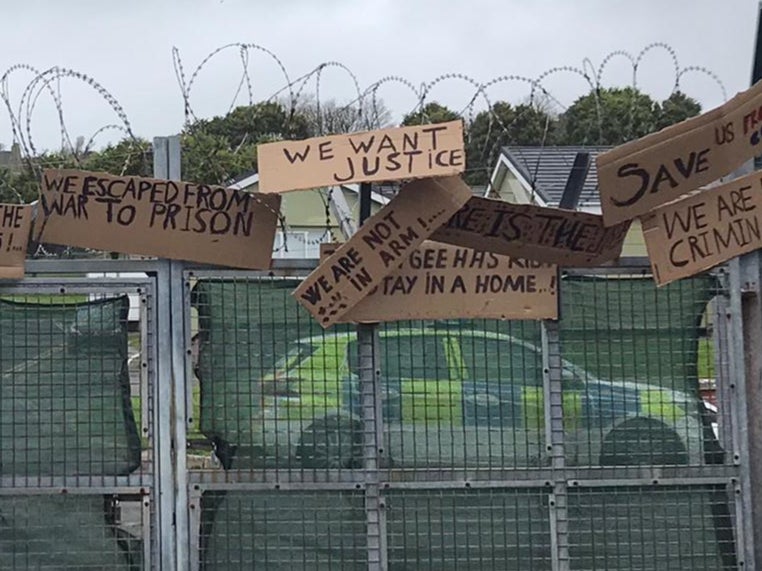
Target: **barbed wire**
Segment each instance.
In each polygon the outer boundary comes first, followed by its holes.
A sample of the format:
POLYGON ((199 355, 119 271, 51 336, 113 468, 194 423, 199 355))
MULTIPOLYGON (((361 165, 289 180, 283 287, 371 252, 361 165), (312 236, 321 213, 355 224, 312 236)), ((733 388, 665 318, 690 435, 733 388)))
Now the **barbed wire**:
MULTIPOLYGON (((587 57, 580 66, 568 65, 553 66, 534 77, 507 73, 482 82, 465 73, 445 73, 419 84, 399 75, 386 75, 363 87, 354 71, 339 61, 327 61, 292 79, 284 63, 275 53, 257 43, 230 43, 212 50, 194 67, 188 67, 177 48, 172 48, 172 64, 183 107, 183 132, 191 134, 203 123, 192 103, 194 91, 202 74, 223 54, 235 52, 240 67, 230 101, 223 110, 226 116, 240 106, 253 108, 253 122, 262 110, 256 103, 279 103, 286 109, 288 122, 296 121, 302 105, 314 105, 315 121, 311 135, 330 134, 338 126, 324 115, 331 108, 347 117, 340 127, 346 131, 367 130, 388 126, 389 118, 383 95, 399 87, 412 98, 404 114, 428 122, 427 104, 438 101, 435 95, 447 84, 461 84, 462 102, 451 105, 453 112, 470 126, 481 115, 487 122, 484 144, 476 150, 485 166, 467 168, 466 173, 483 174, 487 177, 486 194, 494 192, 488 172, 495 166, 487 161, 495 156, 504 137, 535 108, 547 111, 537 146, 544 147, 549 139, 552 118, 563 114, 570 107, 548 86, 555 78, 566 75, 580 80, 584 90, 580 96, 593 94, 595 121, 585 134, 585 144, 603 140, 605 108, 602 102, 603 84, 614 61, 621 58, 630 65, 632 74, 628 86, 637 91, 648 68, 646 57, 661 50, 669 57, 673 77, 666 77, 672 94, 680 91, 686 77, 695 74, 704 75, 717 85, 724 101, 728 99, 725 85, 716 73, 699 65, 681 66, 676 50, 664 42, 653 42, 635 54, 621 49, 608 53, 597 66, 587 57), (255 80, 266 75, 252 72, 255 54, 263 55, 282 77, 282 84, 264 97, 257 95, 255 80), (522 108, 513 103, 516 112, 508 122, 495 109, 496 103, 506 100, 497 93, 506 85, 517 85, 526 91, 522 108), (339 105, 324 86, 326 72, 334 70, 348 78, 352 95, 339 105)), ((39 152, 33 134, 35 111, 43 98, 52 102, 56 113, 62 150, 75 165, 84 165, 84 159, 94 152, 97 140, 107 132, 116 132, 128 144, 112 157, 122 161, 121 175, 136 158, 147 161, 147 152, 134 132, 128 115, 116 97, 92 77, 74 70, 57 66, 41 71, 27 64, 17 64, 7 69, 0 78, 0 95, 9 118, 13 143, 18 143, 25 165, 38 176, 43 168, 60 165, 60 157, 39 152), (116 121, 98 128, 87 138, 77 137, 75 143, 67 126, 62 83, 73 80, 89 87, 107 104, 116 117, 116 121), (23 74, 30 76, 22 86, 17 100, 13 100, 11 80, 23 74)), ((334 236, 330 194, 316 190, 325 209, 325 227, 320 237, 304 238, 306 244, 314 245, 334 236)), ((238 154, 258 142, 253 134, 246 132, 232 152, 238 154)), ((279 216, 284 250, 288 236, 301 240, 284 218, 279 216)), ((635 101, 631 98, 624 132, 632 135, 635 119, 635 101)), ((220 166, 216 150, 211 150, 198 161, 211 167, 220 166)), ((530 182, 535 193, 536 170, 530 182)), ((446 89, 449 99, 456 90, 446 89)), ((225 168, 219 168, 225 176, 231 175, 225 168)))

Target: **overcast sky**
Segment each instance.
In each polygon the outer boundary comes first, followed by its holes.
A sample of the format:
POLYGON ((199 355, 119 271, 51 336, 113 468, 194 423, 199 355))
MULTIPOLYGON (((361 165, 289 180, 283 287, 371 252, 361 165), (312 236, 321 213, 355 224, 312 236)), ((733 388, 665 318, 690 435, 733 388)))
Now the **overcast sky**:
MULTIPOLYGON (((173 69, 172 47, 178 47, 186 74, 190 74, 208 53, 228 43, 256 43, 278 55, 292 80, 306 74, 324 62, 337 61, 351 69, 363 90, 385 76, 400 76, 418 86, 448 72, 464 74, 481 83, 507 74, 536 78, 551 67, 568 66, 581 68, 586 57, 596 69, 608 54, 621 49, 635 55, 652 42, 667 42, 675 51, 680 67, 700 66, 717 75, 730 95, 749 87, 758 0, 267 0, 133 0, 126 2, 95 0, 26 0, 5 11, 0 42, 0 69, 28 63, 36 68, 67 67, 89 75, 109 91, 123 107, 136 134, 147 138, 179 132, 182 126, 184 105, 173 69)), ((232 48, 213 58, 200 74, 190 100, 197 117, 226 114, 242 75, 239 52, 232 48)), ((70 79, 60 83, 66 124, 70 135, 90 137, 99 127, 120 121, 108 104, 89 87, 70 79)), ((657 99, 665 98, 674 88, 675 74, 671 56, 664 50, 652 50, 643 58, 637 77, 638 86, 657 99)), ((252 54, 249 64, 255 99, 266 99, 287 83, 272 59, 261 53, 252 54)), ((37 148, 55 148, 61 143, 57 118, 49 97, 41 96, 32 115, 31 126, 37 148)), ((704 73, 690 72, 681 81, 682 89, 709 109, 723 102, 721 87, 704 73)), ((563 107, 589 89, 577 74, 563 72, 550 75, 542 84, 563 107)), ((350 75, 337 67, 328 67, 320 80, 321 99, 349 100, 356 94, 350 75)), ((460 110, 474 95, 474 86, 455 79, 440 83, 428 97, 460 110)), ((408 88, 392 82, 378 91, 397 119, 417 103, 408 88)), ((606 86, 632 84, 632 66, 624 57, 614 57, 600 81, 606 86)), ((520 102, 529 96, 528 84, 509 80, 488 90, 489 98, 520 102)), ((10 75, 7 86, 16 105, 33 74, 18 71, 10 75)), ((8 145, 13 141, 7 111, 0 108, 0 143, 8 145)), ((120 136, 107 131, 98 140, 101 145, 120 136)), ((314 77, 304 89, 315 92, 314 77)))

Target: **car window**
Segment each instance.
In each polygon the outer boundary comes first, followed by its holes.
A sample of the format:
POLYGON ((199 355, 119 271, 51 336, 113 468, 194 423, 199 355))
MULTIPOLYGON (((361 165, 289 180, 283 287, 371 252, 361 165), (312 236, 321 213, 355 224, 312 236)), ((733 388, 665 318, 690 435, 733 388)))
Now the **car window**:
MULTIPOLYGON (((382 336, 379 342, 380 351, 379 362, 383 377, 394 379, 425 379, 448 378, 449 374, 444 346, 444 337, 435 335, 410 334, 406 335, 382 336)), ((349 344, 348 349, 351 371, 357 375, 358 359, 357 343, 354 341, 349 344)))
POLYGON ((482 381, 506 383, 521 386, 542 386, 542 361, 540 352, 531 347, 505 339, 496 339, 463 336, 459 338, 460 347, 465 370, 464 377, 472 381, 482 381))

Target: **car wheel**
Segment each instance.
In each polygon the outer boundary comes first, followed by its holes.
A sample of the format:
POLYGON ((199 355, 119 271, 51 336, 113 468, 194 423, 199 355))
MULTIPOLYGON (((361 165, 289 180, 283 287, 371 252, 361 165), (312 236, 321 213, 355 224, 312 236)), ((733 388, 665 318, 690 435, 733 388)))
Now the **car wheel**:
POLYGON ((358 468, 362 466, 362 432, 360 423, 346 418, 338 417, 328 417, 316 421, 302 432, 296 451, 297 458, 301 460, 302 466, 306 468, 358 468))
POLYGON ((659 421, 643 418, 636 418, 625 422, 611 430, 605 438, 602 444, 600 456, 600 465, 605 466, 628 465, 679 465, 688 463, 688 457, 684 444, 674 431, 659 421))

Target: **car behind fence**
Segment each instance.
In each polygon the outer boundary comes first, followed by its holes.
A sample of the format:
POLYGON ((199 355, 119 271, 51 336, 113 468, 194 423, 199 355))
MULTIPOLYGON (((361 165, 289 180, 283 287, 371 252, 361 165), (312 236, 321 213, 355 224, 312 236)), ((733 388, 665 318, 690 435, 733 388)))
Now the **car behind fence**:
POLYGON ((311 264, 285 260, 269 273, 195 268, 171 261, 30 262, 32 277, 0 288, 0 353, 3 375, 0 422, 0 568, 245 569, 535 570, 552 569, 735 569, 743 566, 746 514, 740 484, 746 466, 739 449, 738 400, 730 376, 726 289, 721 270, 656 288, 644 265, 561 273, 558 321, 500 321, 496 320, 404 321, 362 326, 338 325, 324 332, 290 295, 311 264), (140 328, 128 327, 129 296, 140 301, 140 328), (704 401, 706 380, 716 383, 716 403, 704 401), (146 278, 119 278, 114 272, 144 272, 146 278), (112 273, 113 278, 87 277, 88 272, 112 273))

